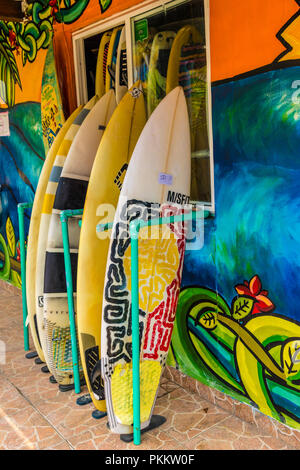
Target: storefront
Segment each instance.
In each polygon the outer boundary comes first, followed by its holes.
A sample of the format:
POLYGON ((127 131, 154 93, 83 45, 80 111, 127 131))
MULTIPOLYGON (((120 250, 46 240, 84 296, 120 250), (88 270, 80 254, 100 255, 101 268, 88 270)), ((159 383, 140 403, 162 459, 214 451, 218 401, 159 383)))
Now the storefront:
MULTIPOLYGON (((85 105, 95 95, 99 46, 108 37, 113 37, 117 48, 121 37, 126 44, 118 77, 120 97, 140 79, 142 83, 147 120, 166 95, 178 85, 183 87, 188 106, 191 140, 191 201, 204 207, 208 215, 204 223, 204 239, 196 246, 188 244, 185 255, 181 288, 168 358, 168 373, 176 375, 178 370, 199 382, 251 406, 293 428, 299 429, 300 418, 299 371, 300 318, 299 313, 299 198, 298 194, 299 84, 299 6, 292 0, 237 2, 233 0, 144 0, 89 0, 70 2, 33 2, 27 24, 0 21, 1 136, 0 141, 0 278, 20 288, 20 258, 17 203, 33 201, 45 155, 64 122, 79 105, 85 105)), ((116 82, 116 67, 112 60, 106 70, 106 81, 116 82)), ((103 54, 100 69, 106 64, 107 56, 103 54)), ((24 228, 29 229, 29 214, 24 228)))

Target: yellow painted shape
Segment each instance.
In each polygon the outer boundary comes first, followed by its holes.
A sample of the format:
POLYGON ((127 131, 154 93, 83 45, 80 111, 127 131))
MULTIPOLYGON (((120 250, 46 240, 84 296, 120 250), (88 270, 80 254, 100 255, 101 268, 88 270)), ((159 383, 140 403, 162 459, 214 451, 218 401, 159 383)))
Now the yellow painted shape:
MULTIPOLYGON (((85 203, 80 236, 78 262, 77 293, 77 314, 79 343, 83 367, 86 380, 95 407, 101 411, 105 410, 105 401, 96 400, 90 386, 85 360, 85 350, 92 346, 98 346, 100 353, 102 301, 107 259, 110 242, 110 231, 105 233, 105 239, 98 239, 96 232, 96 225, 104 222, 105 216, 110 223, 114 220, 114 211, 117 205, 120 193, 120 187, 114 182, 123 165, 129 163, 131 156, 141 132, 146 122, 146 116, 144 98, 142 94, 136 99, 128 91, 125 95, 116 109, 104 133, 98 149, 90 177, 85 203), (113 212, 106 212, 104 204, 109 204, 113 212), (104 207, 103 216, 98 212, 100 207, 104 207), (87 337, 92 338, 92 344, 87 343, 87 337)), ((140 86, 139 81, 134 87, 140 86)))
POLYGON ((286 319, 272 315, 259 315, 251 320, 246 324, 246 328, 250 333, 258 342, 250 345, 247 341, 238 339, 236 347, 236 357, 241 377, 242 382, 250 398, 258 405, 261 412, 278 419, 277 412, 273 404, 268 395, 263 393, 262 386, 262 380, 260 374, 260 368, 259 364, 262 364, 264 368, 282 380, 288 380, 280 365, 277 365, 275 361, 266 350, 263 356, 261 348, 257 346, 260 344, 264 345, 265 341, 274 337, 274 341, 278 341, 279 336, 284 342, 289 338, 300 338, 300 326, 286 319), (268 355, 270 359, 264 357, 268 355))
MULTIPOLYGON (((112 400, 114 412, 118 420, 125 425, 133 425, 133 391, 132 368, 132 363, 123 365, 118 364, 115 368, 111 378, 111 382, 112 400)), ((158 388, 162 370, 160 363, 156 361, 146 361, 140 361, 140 414, 141 422, 145 422, 149 419, 158 388)))
POLYGON ((290 45, 292 49, 285 54, 281 59, 281 61, 291 60, 295 60, 300 58, 300 18, 298 15, 297 18, 284 30, 282 34, 281 34, 284 40, 290 45))
POLYGON ((45 357, 39 342, 35 325, 34 318, 36 308, 35 293, 36 265, 38 242, 37 241, 39 231, 41 216, 42 212, 51 213, 52 207, 54 201, 48 199, 44 201, 47 185, 55 159, 61 144, 67 132, 75 119, 83 107, 79 106, 71 115, 60 130, 53 143, 48 153, 41 172, 36 192, 31 215, 28 239, 26 273, 26 288, 28 315, 31 332, 35 348, 41 360, 45 363, 45 357), (51 204, 51 210, 49 211, 49 204, 51 204))
MULTIPOLYGON (((144 228, 140 231, 139 244, 139 278, 140 308, 146 312, 153 312, 160 304, 164 299, 164 295, 167 287, 171 284, 175 277, 180 261, 180 257, 174 233, 166 226, 164 226, 164 233, 160 235, 163 238, 147 238, 153 236, 159 236, 159 233, 151 232, 144 228)), ((125 253, 123 262, 124 270, 127 280, 127 289, 131 291, 131 246, 129 246, 125 253)))

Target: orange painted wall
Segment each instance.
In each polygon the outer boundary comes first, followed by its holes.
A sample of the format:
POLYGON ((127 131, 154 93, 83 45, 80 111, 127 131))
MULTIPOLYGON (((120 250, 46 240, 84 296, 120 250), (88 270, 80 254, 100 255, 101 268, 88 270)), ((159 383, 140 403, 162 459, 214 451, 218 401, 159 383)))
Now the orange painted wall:
MULTIPOLYGON (((243 73, 260 68, 273 62, 279 55, 285 51, 285 47, 275 35, 299 9, 296 0, 210 0, 210 7, 211 72, 213 82, 230 78, 243 73)), ((55 50, 57 62, 59 79, 62 89, 62 94, 65 98, 65 109, 69 114, 76 106, 76 98, 74 78, 74 64, 72 46, 72 33, 106 17, 111 16, 130 7, 141 4, 143 0, 112 0, 112 4, 106 12, 102 15, 98 0, 91 0, 88 6, 78 21, 69 25, 55 24, 55 50)), ((293 55, 293 59, 300 59, 300 52, 293 55)))
POLYGON ((274 61, 285 49, 281 42, 276 38, 276 34, 299 9, 295 0, 210 0, 211 54, 212 81, 222 80, 261 67, 274 61))

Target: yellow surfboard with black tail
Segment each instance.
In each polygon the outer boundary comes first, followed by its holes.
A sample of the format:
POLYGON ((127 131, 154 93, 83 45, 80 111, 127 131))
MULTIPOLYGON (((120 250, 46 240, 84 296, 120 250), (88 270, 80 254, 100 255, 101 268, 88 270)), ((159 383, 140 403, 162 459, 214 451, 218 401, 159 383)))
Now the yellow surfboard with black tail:
POLYGON ((110 242, 109 238, 110 232, 104 232, 101 237, 96 234, 96 224, 107 221, 112 222, 114 217, 114 209, 117 205, 122 185, 131 155, 141 132, 146 122, 145 104, 140 82, 138 82, 125 94, 112 116, 99 146, 90 177, 84 208, 79 246, 77 280, 77 307, 78 337, 82 364, 85 377, 91 397, 96 408, 100 411, 105 411, 106 407, 101 372, 100 354, 101 350, 101 322, 102 302, 107 256, 110 242), (104 218, 108 209, 108 220, 104 218))

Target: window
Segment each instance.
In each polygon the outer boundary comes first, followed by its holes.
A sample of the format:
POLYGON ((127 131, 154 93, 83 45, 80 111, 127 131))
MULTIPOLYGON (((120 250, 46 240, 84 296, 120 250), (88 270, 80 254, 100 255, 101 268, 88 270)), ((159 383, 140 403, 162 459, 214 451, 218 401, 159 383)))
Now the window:
MULTIPOLYGON (((81 39, 84 44, 77 48, 84 57, 77 63, 85 63, 86 77, 77 79, 77 86, 83 83, 85 90, 78 95, 90 99, 95 88, 95 71, 97 60, 97 54, 102 34, 125 21, 128 71, 128 85, 131 86, 136 80, 140 79, 143 85, 147 112, 148 117, 168 92, 178 85, 183 87, 187 101, 190 120, 192 155, 191 170, 191 200, 203 203, 213 209, 212 139, 211 120, 211 99, 209 65, 207 49, 208 27, 206 19, 207 9, 207 0, 175 0, 163 3, 155 1, 150 5, 133 9, 117 18, 113 18, 94 26, 94 35, 81 33, 81 39)), ((76 57, 76 36, 74 43, 76 57)))
POLYGON ((205 37, 204 4, 202 0, 194 0, 178 4, 170 3, 133 19, 133 74, 134 80, 141 79, 143 84, 146 100, 148 117, 168 92, 178 85, 183 87, 187 101, 190 119, 192 154, 191 200, 205 202, 211 202, 210 163, 210 157, 207 118, 207 66, 205 37))

